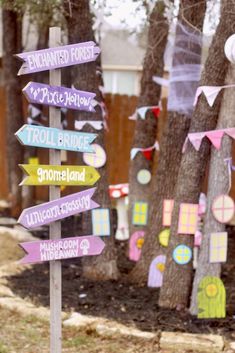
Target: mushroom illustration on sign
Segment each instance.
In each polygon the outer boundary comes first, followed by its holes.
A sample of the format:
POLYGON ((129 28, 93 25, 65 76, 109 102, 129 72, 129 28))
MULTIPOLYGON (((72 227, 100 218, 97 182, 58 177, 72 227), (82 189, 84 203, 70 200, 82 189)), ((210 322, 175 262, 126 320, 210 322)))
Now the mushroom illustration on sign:
POLYGON ((148 281, 148 287, 153 287, 158 288, 162 286, 163 280, 163 273, 165 269, 166 256, 164 255, 159 255, 151 262, 149 270, 148 281))
POLYGON ((226 294, 225 289, 223 283, 219 277, 206 276, 200 281, 197 294, 198 314, 198 318, 225 318, 226 314, 225 312, 226 300, 226 294))
POLYGON ((90 243, 89 243, 88 239, 83 239, 81 243, 80 244, 80 249, 82 250, 82 254, 84 255, 88 255, 88 251, 90 247, 90 243))
POLYGON ((130 239, 129 248, 129 259, 134 261, 138 261, 140 257, 142 248, 144 241, 144 236, 145 232, 143 231, 135 231, 137 232, 133 233, 130 239))

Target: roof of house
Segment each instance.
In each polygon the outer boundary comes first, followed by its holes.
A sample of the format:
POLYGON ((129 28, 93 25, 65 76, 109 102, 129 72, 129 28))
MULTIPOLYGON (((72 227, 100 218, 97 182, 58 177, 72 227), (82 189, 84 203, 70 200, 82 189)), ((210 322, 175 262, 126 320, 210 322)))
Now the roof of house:
POLYGON ((142 45, 140 41, 132 36, 131 36, 129 32, 124 30, 110 30, 104 34, 101 40, 102 60, 103 65, 131 66, 136 67, 141 67, 143 62, 144 57, 146 48, 142 45))

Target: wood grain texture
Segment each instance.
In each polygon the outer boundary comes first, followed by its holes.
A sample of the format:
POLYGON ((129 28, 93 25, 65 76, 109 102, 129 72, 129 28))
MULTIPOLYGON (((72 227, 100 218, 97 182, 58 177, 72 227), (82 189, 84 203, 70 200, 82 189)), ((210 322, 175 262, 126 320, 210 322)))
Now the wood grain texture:
MULTIPOLYGON (((61 261, 51 261, 50 264, 50 353, 61 353, 62 338, 61 327, 62 293, 61 261)), ((49 107, 49 125, 53 128, 61 128, 61 114, 60 109, 53 107, 49 107)), ((59 27, 51 27, 49 34, 49 47, 55 47, 60 45, 61 37, 61 32, 59 27)), ((61 221, 56 221, 50 225, 49 231, 51 240, 61 239, 61 221)), ((61 165, 61 156, 60 151, 51 149, 49 151, 49 163, 53 165, 61 165)), ((58 69, 50 71, 50 85, 61 86, 61 70, 58 69)), ((50 201, 60 198, 60 186, 49 186, 49 197, 50 201)))

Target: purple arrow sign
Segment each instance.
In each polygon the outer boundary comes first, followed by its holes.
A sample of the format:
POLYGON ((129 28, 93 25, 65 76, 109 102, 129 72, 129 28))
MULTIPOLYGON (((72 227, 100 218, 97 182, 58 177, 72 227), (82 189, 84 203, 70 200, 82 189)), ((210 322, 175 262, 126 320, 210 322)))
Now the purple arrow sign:
POLYGON ((104 250, 105 244, 101 238, 94 236, 82 236, 78 237, 74 237, 55 240, 50 240, 20 243, 19 245, 23 248, 26 253, 25 257, 19 262, 23 264, 35 263, 54 260, 58 260, 79 257, 84 256, 99 255, 104 250))
POLYGON ((24 210, 19 217, 18 222, 26 228, 31 229, 71 216, 75 214, 90 210, 101 206, 95 202, 91 198, 97 188, 91 188, 80 192, 76 193, 45 203, 41 205, 31 207, 24 210))
POLYGON ((30 103, 35 103, 52 106, 55 106, 63 108, 67 108, 77 110, 82 110, 92 112, 96 112, 92 104, 92 100, 95 96, 95 93, 88 92, 84 91, 80 91, 75 89, 70 89, 65 87, 53 86, 48 85, 34 82, 30 82, 24 87, 23 92, 30 103))
POLYGON ((93 41, 81 43, 40 50, 31 52, 16 54, 16 57, 24 61, 18 73, 18 75, 26 74, 55 69, 58 68, 95 61, 100 52, 100 50, 93 41))

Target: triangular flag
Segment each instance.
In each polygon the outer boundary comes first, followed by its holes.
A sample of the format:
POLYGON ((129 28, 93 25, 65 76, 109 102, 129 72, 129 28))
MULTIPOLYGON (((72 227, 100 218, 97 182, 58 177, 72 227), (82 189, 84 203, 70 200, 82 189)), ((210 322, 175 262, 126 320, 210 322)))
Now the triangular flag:
POLYGON ((32 105, 29 106, 30 112, 30 114, 32 118, 36 118, 37 117, 41 114, 41 110, 40 110, 34 106, 32 105))
POLYGON ((214 103, 216 98, 219 93, 224 86, 199 86, 196 91, 194 103, 193 105, 195 106, 197 103, 198 99, 202 92, 203 92, 207 100, 208 104, 212 107, 214 103))
POLYGON ((147 160, 151 160, 152 156, 152 154, 153 150, 151 149, 152 150, 147 149, 146 150, 142 150, 143 155, 144 155, 147 160))
POLYGON ((138 152, 140 151, 140 148, 132 148, 131 151, 130 155, 131 153, 131 160, 133 160, 138 152))
POLYGON ((82 129, 87 122, 85 121, 80 121, 76 120, 75 123, 75 129, 80 130, 82 129))
POLYGON ((160 147, 158 141, 156 141, 154 145, 155 148, 158 152, 160 149, 160 147))
POLYGON ((157 119, 159 117, 160 113, 160 108, 156 106, 157 107, 153 107, 151 110, 157 119))
POLYGON ((152 77, 152 78, 155 83, 160 85, 163 86, 169 87, 169 80, 161 77, 155 76, 152 77))
POLYGON ((189 139, 191 143, 197 151, 199 151, 201 144, 202 140, 206 134, 205 132, 201 132, 197 133, 189 133, 188 135, 188 139, 189 139))
POLYGON ((146 112, 148 111, 149 107, 145 106, 146 107, 141 107, 137 109, 137 111, 141 118, 142 119, 144 120, 145 118, 146 112))
POLYGON ((137 112, 135 111, 132 115, 127 118, 130 120, 137 120, 137 112))
POLYGON ((208 131, 206 134, 206 135, 211 142, 215 148, 219 150, 221 146, 222 136, 223 138, 224 132, 223 130, 216 130, 214 131, 208 131))
POLYGON ((235 139, 235 128, 228 128, 230 129, 225 129, 224 132, 229 136, 234 139, 235 139))

